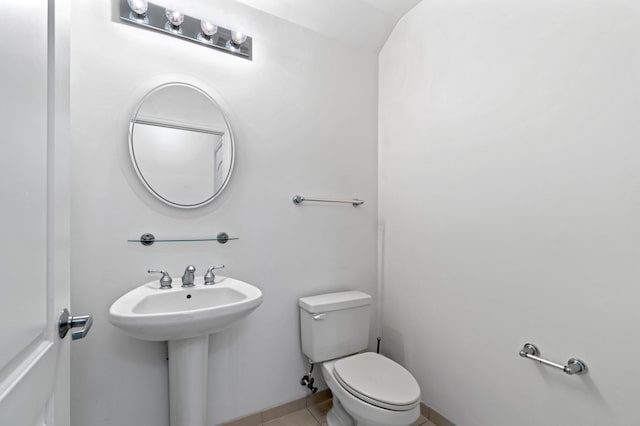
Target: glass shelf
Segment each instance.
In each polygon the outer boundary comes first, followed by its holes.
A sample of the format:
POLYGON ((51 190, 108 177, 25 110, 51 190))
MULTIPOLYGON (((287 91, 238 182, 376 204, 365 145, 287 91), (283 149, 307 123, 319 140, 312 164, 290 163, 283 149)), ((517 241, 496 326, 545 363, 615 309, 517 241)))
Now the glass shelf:
POLYGON ((216 237, 204 238, 185 238, 163 239, 156 239, 154 235, 150 233, 146 233, 142 235, 139 239, 130 239, 126 241, 129 242, 139 243, 145 246, 153 245, 154 243, 161 242, 197 242, 216 241, 223 244, 231 240, 239 240, 239 237, 229 237, 227 233, 221 231, 216 237))

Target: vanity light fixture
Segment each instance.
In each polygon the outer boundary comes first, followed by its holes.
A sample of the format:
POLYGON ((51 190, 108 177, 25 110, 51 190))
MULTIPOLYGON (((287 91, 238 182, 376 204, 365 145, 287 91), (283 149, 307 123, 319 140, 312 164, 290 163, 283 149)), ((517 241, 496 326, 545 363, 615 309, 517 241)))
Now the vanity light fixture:
POLYGON ((247 59, 252 60, 252 38, 243 31, 235 31, 219 26, 214 22, 186 15, 176 10, 168 9, 162 6, 143 0, 120 0, 120 19, 125 22, 176 37, 247 59))
POLYGON ((148 24, 148 18, 146 15, 148 8, 148 0, 126 0, 130 10, 129 14, 129 18, 136 21, 148 24))
POLYGON ((203 43, 212 44, 213 42, 213 36, 217 33, 218 29, 217 25, 213 24, 209 21, 201 20, 200 27, 201 25, 201 31, 196 38, 203 43))
POLYGON ((181 27, 184 21, 184 14, 176 10, 165 9, 165 14, 167 21, 165 24, 165 30, 173 32, 178 34, 182 34, 182 29, 181 27))
POLYGON ((231 31, 231 38, 227 42, 225 46, 231 50, 235 51, 239 50, 241 45, 246 42, 247 36, 243 31, 237 31, 233 30, 235 31, 231 31))
POLYGON ((243 44, 246 40, 247 36, 244 32, 240 31, 232 31, 231 36, 231 41, 235 46, 239 46, 243 44))

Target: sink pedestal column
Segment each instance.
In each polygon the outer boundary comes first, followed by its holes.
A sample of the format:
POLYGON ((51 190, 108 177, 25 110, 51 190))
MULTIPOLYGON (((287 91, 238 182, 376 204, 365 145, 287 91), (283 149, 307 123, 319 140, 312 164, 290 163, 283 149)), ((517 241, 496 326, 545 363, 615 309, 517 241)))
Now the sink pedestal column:
POLYGON ((207 402, 208 352, 208 345, 209 335, 199 337, 168 341, 169 373, 170 426, 206 426, 207 402))

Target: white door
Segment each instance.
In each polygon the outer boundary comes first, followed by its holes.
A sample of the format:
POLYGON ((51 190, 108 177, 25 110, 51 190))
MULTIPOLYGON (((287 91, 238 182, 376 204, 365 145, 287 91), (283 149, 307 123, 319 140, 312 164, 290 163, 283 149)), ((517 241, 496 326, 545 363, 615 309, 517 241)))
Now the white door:
POLYGON ((69 352, 70 338, 61 339, 57 332, 59 312, 69 305, 69 145, 68 2, 64 0, 2 0, 3 19, 0 28, 0 292, 0 426, 69 426, 69 352))

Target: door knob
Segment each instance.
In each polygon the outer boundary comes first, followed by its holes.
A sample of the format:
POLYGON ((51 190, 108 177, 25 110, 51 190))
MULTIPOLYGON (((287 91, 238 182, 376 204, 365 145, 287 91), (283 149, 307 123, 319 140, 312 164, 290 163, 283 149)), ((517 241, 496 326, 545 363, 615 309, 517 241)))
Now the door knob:
POLYGON ((84 338, 88 333, 91 328, 93 321, 93 315, 71 316, 67 308, 65 308, 60 315, 58 323, 58 329, 60 338, 64 338, 70 329, 81 327, 79 330, 72 331, 71 336, 72 340, 84 338))

